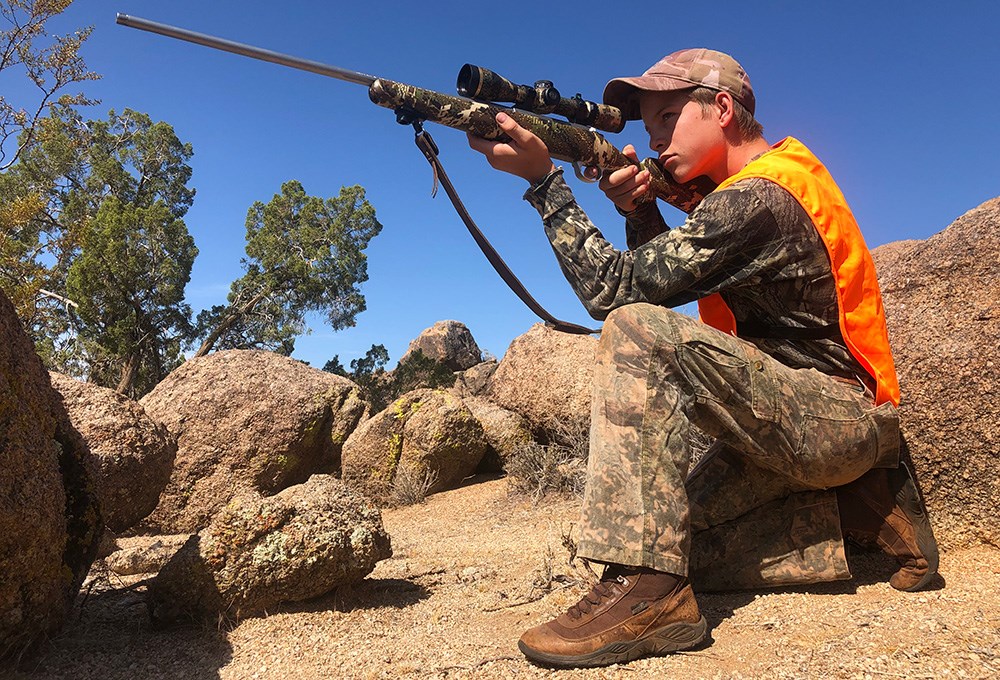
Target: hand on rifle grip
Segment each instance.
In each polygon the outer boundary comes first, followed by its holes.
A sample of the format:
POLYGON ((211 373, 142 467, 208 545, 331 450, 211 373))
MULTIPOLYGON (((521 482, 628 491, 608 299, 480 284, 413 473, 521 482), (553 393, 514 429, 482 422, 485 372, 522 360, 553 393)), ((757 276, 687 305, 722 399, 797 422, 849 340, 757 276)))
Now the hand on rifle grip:
POLYGON ((607 173, 600 179, 599 186, 608 198, 622 211, 629 212, 636 209, 641 201, 641 197, 649 191, 650 181, 650 173, 639 166, 637 154, 633 145, 629 144, 623 148, 622 153, 634 162, 635 164, 607 173))

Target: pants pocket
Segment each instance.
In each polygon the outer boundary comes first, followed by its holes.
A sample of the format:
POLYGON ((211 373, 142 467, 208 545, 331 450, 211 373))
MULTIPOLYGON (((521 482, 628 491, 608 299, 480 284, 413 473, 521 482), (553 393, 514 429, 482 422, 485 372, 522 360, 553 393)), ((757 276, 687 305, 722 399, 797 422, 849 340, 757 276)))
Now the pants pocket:
POLYGON ((677 352, 680 370, 699 400, 716 402, 740 420, 739 413, 751 412, 755 419, 776 423, 780 417, 778 381, 773 366, 774 360, 750 344, 734 338, 724 343, 712 344, 707 342, 691 341, 678 345, 677 352))
POLYGON ((746 352, 748 369, 752 395, 752 407, 754 415, 759 419, 771 422, 777 422, 780 418, 781 413, 779 396, 778 381, 773 364, 775 360, 762 352, 753 345, 743 344, 742 346, 746 352))
POLYGON ((876 459, 878 445, 876 428, 870 411, 859 402, 847 401, 826 395, 803 412, 801 418, 801 432, 795 458, 807 472, 809 482, 820 487, 831 487, 849 483, 871 468, 876 459))

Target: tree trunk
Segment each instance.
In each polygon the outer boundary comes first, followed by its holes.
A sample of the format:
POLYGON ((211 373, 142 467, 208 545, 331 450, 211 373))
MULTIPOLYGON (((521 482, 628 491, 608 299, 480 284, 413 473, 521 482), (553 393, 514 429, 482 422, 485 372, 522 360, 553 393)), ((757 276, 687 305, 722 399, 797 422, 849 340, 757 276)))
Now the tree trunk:
POLYGON ((193 356, 193 358, 201 357, 207 355, 222 335, 231 328, 239 320, 251 311, 268 293, 267 289, 259 292, 244 305, 238 308, 230 308, 230 312, 226 315, 216 328, 211 331, 193 356))
POLYGON ((115 390, 119 393, 130 397, 138 374, 140 360, 140 355, 137 351, 129 355, 127 362, 122 368, 122 373, 120 381, 115 390))
POLYGON ((233 326, 240 316, 238 312, 234 311, 225 316, 218 326, 210 332, 192 358, 197 358, 207 355, 221 336, 230 328, 233 326))

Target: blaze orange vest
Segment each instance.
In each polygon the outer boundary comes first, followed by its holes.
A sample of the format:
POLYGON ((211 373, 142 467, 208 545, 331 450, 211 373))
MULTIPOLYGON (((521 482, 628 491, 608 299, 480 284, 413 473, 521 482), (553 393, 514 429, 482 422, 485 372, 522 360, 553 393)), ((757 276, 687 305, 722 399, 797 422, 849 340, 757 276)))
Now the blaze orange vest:
MULTIPOLYGON (((821 162, 799 140, 789 137, 775 145, 766 153, 720 184, 719 190, 744 178, 759 177, 773 181, 790 193, 806 212, 823 240, 830 258, 838 300, 839 324, 845 343, 852 354, 877 383, 876 404, 890 401, 895 405, 899 405, 899 387, 889 343, 882 300, 872 259, 856 222, 839 188, 821 162)), ((735 335, 736 325, 734 316, 720 295, 716 293, 699 300, 699 313, 702 321, 722 331, 735 335)))

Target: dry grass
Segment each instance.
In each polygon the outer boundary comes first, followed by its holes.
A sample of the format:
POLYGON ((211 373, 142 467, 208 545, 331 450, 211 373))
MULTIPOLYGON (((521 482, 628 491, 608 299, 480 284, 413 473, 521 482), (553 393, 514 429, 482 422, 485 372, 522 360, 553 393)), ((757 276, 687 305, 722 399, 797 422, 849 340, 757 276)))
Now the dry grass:
POLYGON ((550 443, 529 442, 518 446, 505 462, 505 469, 510 479, 512 492, 527 495, 537 503, 548 493, 558 493, 581 497, 585 486, 589 441, 588 429, 579 424, 568 424, 559 422, 551 425, 549 429, 554 434, 550 443))
POLYGON ((425 502, 431 488, 437 483, 438 477, 437 472, 409 466, 402 466, 396 470, 387 502, 389 507, 401 507, 425 502))

